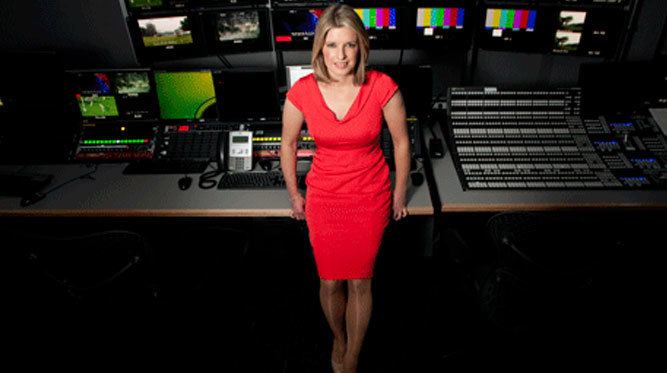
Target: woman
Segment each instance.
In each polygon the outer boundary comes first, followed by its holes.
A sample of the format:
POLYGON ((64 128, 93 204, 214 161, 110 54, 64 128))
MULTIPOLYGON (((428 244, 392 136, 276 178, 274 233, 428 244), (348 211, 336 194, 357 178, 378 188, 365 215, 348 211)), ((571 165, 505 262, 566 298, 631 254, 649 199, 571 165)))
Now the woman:
POLYGON ((334 337, 331 359, 334 372, 355 372, 372 309, 371 281, 375 260, 390 213, 396 221, 407 216, 406 193, 410 160, 404 103, 396 83, 386 75, 375 71, 365 71, 370 45, 363 23, 350 6, 338 4, 326 9, 320 17, 316 30, 311 59, 314 72, 296 82, 287 94, 284 107, 281 152, 281 164, 292 206, 291 216, 298 220, 306 219, 319 276, 321 305, 334 337), (304 120, 318 147, 306 182, 308 187, 305 200, 298 190, 296 176, 296 156, 297 142, 304 120), (394 144, 395 164, 395 185, 392 198, 389 171, 379 144, 383 116, 387 124, 394 144))

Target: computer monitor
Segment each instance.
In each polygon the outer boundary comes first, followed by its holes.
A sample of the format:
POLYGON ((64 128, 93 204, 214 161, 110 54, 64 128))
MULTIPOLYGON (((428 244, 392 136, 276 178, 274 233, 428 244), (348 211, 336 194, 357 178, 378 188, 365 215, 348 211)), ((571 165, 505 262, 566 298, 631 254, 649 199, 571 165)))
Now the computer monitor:
POLYGON ((291 88, 297 81, 303 77, 313 73, 313 67, 310 65, 287 65, 286 68, 286 81, 288 85, 288 88, 291 88))
POLYGON ((1 51, 0 58, 4 66, 0 71, 0 164, 59 163, 67 160, 67 156, 72 146, 76 128, 74 113, 69 112, 66 97, 64 68, 59 54, 52 51, 1 51))
POLYGON ((201 22, 199 17, 192 13, 162 13, 158 14, 144 15, 134 18, 130 18, 130 25, 137 54, 142 61, 149 62, 154 60, 187 58, 205 55, 205 43, 201 34, 201 22))
POLYGON ((548 52, 551 48, 554 25, 549 21, 550 17, 546 16, 547 10, 525 7, 527 8, 488 8, 482 9, 483 13, 479 37, 480 47, 484 49, 526 52, 548 52))
POLYGON ((383 72, 391 77, 399 86, 406 108, 406 114, 409 116, 421 116, 428 113, 431 108, 431 104, 433 93, 433 75, 431 66, 427 65, 374 65, 370 68, 383 72))
POLYGON ((154 77, 161 119, 168 120, 194 120, 218 119, 215 88, 212 70, 190 70, 188 71, 154 71, 154 77))
POLYGON ((271 49, 269 14, 268 9, 264 8, 243 8, 229 9, 225 8, 211 12, 202 13, 205 20, 205 33, 207 37, 209 49, 214 54, 246 53, 272 50, 271 49))
POLYGON ((389 7, 365 8, 355 8, 356 12, 362 20, 368 34, 371 48, 400 48, 403 46, 404 36, 402 32, 401 13, 401 8, 389 7))
POLYGON ((222 70, 215 80, 221 121, 249 121, 253 122, 272 121, 279 121, 281 114, 281 110, 278 95, 278 88, 275 69, 244 69, 240 70, 222 70))
POLYGON ((434 6, 424 7, 420 6, 412 9, 412 17, 414 24, 411 43, 419 47, 432 47, 436 46, 447 49, 456 49, 466 47, 470 45, 470 41, 469 22, 463 2, 458 6, 450 7, 434 6))
POLYGON ((291 50, 307 50, 311 49, 317 23, 324 8, 295 8, 293 9, 276 9, 272 11, 273 19, 274 40, 276 49, 291 50))
POLYGON ((80 116, 86 121, 96 121, 108 119, 139 120, 158 119, 155 98, 155 93, 149 68, 140 69, 100 70, 88 70, 68 71, 69 75, 72 94, 76 102, 80 116))

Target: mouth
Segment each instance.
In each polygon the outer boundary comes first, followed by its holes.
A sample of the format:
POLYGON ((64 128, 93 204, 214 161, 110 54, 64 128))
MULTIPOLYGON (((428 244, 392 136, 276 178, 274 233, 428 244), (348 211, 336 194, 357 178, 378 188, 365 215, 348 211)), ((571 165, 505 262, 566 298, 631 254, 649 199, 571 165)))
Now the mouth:
POLYGON ((334 65, 336 68, 341 69, 346 69, 348 67, 349 63, 350 62, 335 62, 334 65))

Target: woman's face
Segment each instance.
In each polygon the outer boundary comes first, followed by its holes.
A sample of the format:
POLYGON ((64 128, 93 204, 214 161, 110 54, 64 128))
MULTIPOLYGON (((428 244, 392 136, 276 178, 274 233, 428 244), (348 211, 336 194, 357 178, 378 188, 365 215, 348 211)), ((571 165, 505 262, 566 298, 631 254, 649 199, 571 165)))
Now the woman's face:
POLYGON ((341 80, 341 78, 354 73, 354 70, 359 53, 359 48, 356 34, 354 30, 348 27, 338 27, 329 30, 325 38, 324 46, 322 51, 326 68, 327 68, 330 77, 335 80, 341 80))

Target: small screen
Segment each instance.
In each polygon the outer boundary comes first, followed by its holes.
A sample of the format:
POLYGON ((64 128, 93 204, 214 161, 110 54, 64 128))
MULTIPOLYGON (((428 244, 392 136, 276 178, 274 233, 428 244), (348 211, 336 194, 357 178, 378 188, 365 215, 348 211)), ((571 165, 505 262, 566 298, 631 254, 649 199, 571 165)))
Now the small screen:
POLYGON ((313 68, 309 65, 295 65, 286 67, 287 77, 287 82, 290 88, 301 78, 310 74, 313 73, 313 68))
POLYGON ((355 8, 355 11, 362 21, 368 33, 369 40, 371 41, 371 47, 381 47, 400 46, 402 43, 402 38, 400 34, 399 13, 398 8, 355 8))
POLYGON ((548 53, 552 48, 555 31, 555 24, 550 12, 545 10, 529 9, 502 9, 493 8, 486 9, 479 36, 480 47, 484 49, 516 51, 521 52, 539 52, 548 53))
POLYGON ((256 39, 260 37, 260 24, 258 12, 257 10, 239 10, 241 11, 226 12, 220 13, 218 17, 216 28, 218 41, 230 41, 250 39, 256 39))
POLYGON ((247 9, 224 9, 213 12, 205 12, 201 13, 204 24, 204 36, 206 39, 210 50, 217 54, 246 53, 268 51, 272 49, 270 33, 269 9, 253 8, 247 9))
POLYGON ((74 93, 82 118, 95 118, 120 117, 124 119, 154 119, 158 117, 155 108, 155 100, 148 71, 143 69, 135 71, 82 71, 74 72, 74 93))
POLYGON ((128 7, 132 12, 136 10, 141 11, 143 10, 148 11, 164 9, 180 9, 186 7, 187 0, 126 0, 128 7))
POLYGON ((273 12, 274 18, 273 22, 275 42, 277 47, 283 47, 301 46, 307 48, 311 47, 311 42, 314 36, 316 26, 323 9, 291 9, 289 10, 277 10, 273 12))
POLYGON ((190 18, 187 16, 175 16, 171 17, 149 18, 138 19, 138 22, 144 46, 148 48, 163 47, 172 47, 178 45, 186 45, 193 44, 193 38, 190 18))
POLYGON ((485 28, 488 29, 499 30, 510 29, 515 31, 519 31, 521 30, 531 32, 535 30, 537 13, 535 10, 517 9, 487 9, 485 21, 485 28))
POLYGON ((247 143, 249 139, 249 137, 247 136, 233 136, 232 141, 234 143, 247 143))
POLYGON ((216 100, 215 90, 211 71, 182 71, 180 72, 155 72, 155 82, 160 111, 160 115, 162 119, 213 119, 217 118, 216 100))
POLYGON ((580 45, 586 19, 587 12, 577 11, 561 11, 559 15, 558 26, 555 36, 554 52, 571 53, 578 51, 580 45))
POLYGON ((239 120, 248 121, 255 121, 278 120, 281 113, 275 71, 266 69, 258 69, 254 70, 234 70, 222 71, 216 82, 217 95, 220 101, 218 105, 221 119, 233 121, 239 120))
POLYGON ((77 89, 75 95, 80 111, 82 117, 117 117, 119 113, 115 98, 112 91, 111 80, 108 73, 86 73, 78 75, 77 82, 77 89))

